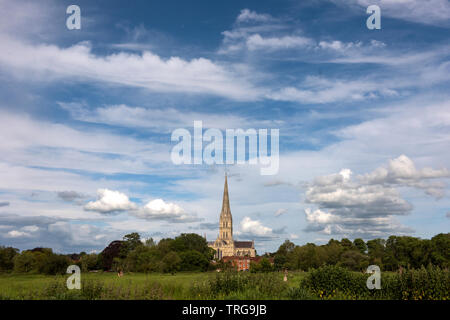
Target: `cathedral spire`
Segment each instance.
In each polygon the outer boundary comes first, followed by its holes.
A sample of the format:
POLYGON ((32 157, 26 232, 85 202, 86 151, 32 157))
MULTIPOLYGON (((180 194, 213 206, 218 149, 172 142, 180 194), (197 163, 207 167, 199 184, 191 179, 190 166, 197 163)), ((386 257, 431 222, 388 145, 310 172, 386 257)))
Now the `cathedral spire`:
POLYGON ((223 196, 223 201, 221 213, 221 217, 223 215, 230 215, 231 217, 231 213, 229 199, 228 190, 227 177, 227 173, 225 173, 225 180, 223 196))

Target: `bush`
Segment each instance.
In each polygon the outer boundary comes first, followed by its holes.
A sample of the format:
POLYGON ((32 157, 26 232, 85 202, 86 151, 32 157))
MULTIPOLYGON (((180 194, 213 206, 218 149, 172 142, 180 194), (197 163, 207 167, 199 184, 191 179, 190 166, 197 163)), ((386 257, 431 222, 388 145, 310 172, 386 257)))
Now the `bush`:
POLYGON ((287 289, 287 285, 282 279, 281 274, 275 273, 256 274, 228 271, 227 272, 219 273, 213 278, 206 282, 193 285, 192 290, 194 297, 192 298, 213 299, 278 299, 285 298, 285 293, 287 289))
POLYGON ((443 270, 437 267, 422 268, 418 270, 407 270, 397 274, 387 273, 381 273, 381 289, 369 290, 366 285, 368 274, 352 272, 340 267, 334 266, 325 266, 311 271, 301 283, 299 287, 308 289, 322 299, 410 299, 417 300, 426 299, 433 300, 437 299, 442 300, 446 300, 450 298, 450 278, 448 270, 443 270))
POLYGON ((333 298, 337 293, 346 294, 352 297, 356 295, 359 296, 364 295, 368 290, 366 286, 366 282, 368 275, 354 273, 344 268, 337 266, 326 266, 316 269, 312 269, 301 283, 301 287, 307 288, 309 289, 320 298, 333 298))

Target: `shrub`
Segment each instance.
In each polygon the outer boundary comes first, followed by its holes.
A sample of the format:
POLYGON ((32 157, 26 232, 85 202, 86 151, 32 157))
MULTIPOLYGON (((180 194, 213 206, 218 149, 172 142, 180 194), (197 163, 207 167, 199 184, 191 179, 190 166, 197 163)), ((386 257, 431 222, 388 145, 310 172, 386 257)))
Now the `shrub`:
POLYGON ((309 289, 321 299, 411 299, 418 300, 422 299, 441 300, 447 300, 450 296, 450 278, 448 270, 443 270, 437 267, 431 266, 417 270, 407 270, 397 274, 387 273, 381 273, 381 289, 369 290, 366 285, 368 274, 352 272, 340 267, 332 266, 325 266, 315 270, 311 270, 304 280, 299 284, 301 288, 309 289))
POLYGON ((279 299, 285 297, 285 293, 287 289, 287 284, 282 279, 281 275, 277 273, 263 273, 259 274, 228 271, 228 272, 219 273, 213 278, 208 281, 193 286, 194 298, 200 298, 215 299, 219 298, 230 299, 279 299))
POLYGON ((368 290, 366 286, 367 275, 354 273, 344 268, 337 266, 326 266, 311 270, 306 277, 301 284, 301 286, 309 289, 320 298, 330 298, 334 296, 339 292, 344 294, 355 295, 362 295, 368 290))

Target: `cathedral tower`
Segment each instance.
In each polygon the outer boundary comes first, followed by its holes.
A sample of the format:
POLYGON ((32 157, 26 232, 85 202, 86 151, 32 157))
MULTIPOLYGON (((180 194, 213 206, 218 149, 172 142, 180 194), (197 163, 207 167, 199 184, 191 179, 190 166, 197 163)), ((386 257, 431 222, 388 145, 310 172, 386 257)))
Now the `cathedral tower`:
POLYGON ((256 252, 253 241, 233 241, 233 224, 230 206, 228 190, 227 175, 225 175, 225 180, 221 213, 220 212, 219 227, 219 234, 216 240, 208 242, 208 246, 215 250, 215 258, 219 260, 225 257, 256 257, 256 252))

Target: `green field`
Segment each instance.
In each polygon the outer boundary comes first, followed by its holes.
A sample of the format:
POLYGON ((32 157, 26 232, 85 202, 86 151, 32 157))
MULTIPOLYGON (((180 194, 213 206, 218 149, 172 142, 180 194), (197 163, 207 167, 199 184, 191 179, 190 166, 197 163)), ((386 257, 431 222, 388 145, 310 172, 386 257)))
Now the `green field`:
MULTIPOLYGON (((266 291, 264 297, 253 290, 242 293, 238 296, 226 294, 212 297, 205 289, 210 280, 214 280, 217 276, 217 272, 193 273, 186 273, 180 272, 173 275, 169 274, 151 273, 147 274, 139 273, 128 273, 119 278, 116 273, 104 272, 97 273, 83 273, 81 276, 82 290, 69 290, 65 288, 65 283, 69 275, 50 276, 38 274, 0 274, 0 299, 56 299, 79 298, 78 293, 87 291, 88 297, 103 299, 190 299, 229 298, 246 298, 250 295, 254 298, 280 298, 278 291, 276 296, 268 296, 266 291)), ((289 274, 287 284, 283 280, 283 273, 271 273, 270 277, 276 284, 284 287, 277 289, 284 291, 297 285, 305 273, 297 272, 289 274)), ((80 298, 87 298, 85 294, 80 298)))
POLYGON ((81 290, 67 290, 66 281, 69 275, 49 276, 38 274, 0 274, 0 299, 29 300, 47 299, 52 300, 100 300, 172 300, 176 299, 195 300, 218 300, 225 299, 244 300, 313 299, 364 300, 368 299, 407 300, 448 300, 450 296, 450 276, 448 271, 433 267, 416 270, 405 270, 401 273, 387 272, 382 273, 380 290, 369 290, 366 283, 369 275, 359 272, 353 272, 337 266, 325 266, 306 272, 289 272, 288 281, 283 281, 284 274, 280 272, 259 273, 239 272, 207 272, 166 274, 154 273, 125 273, 123 277, 118 277, 115 272, 81 273, 81 290))

